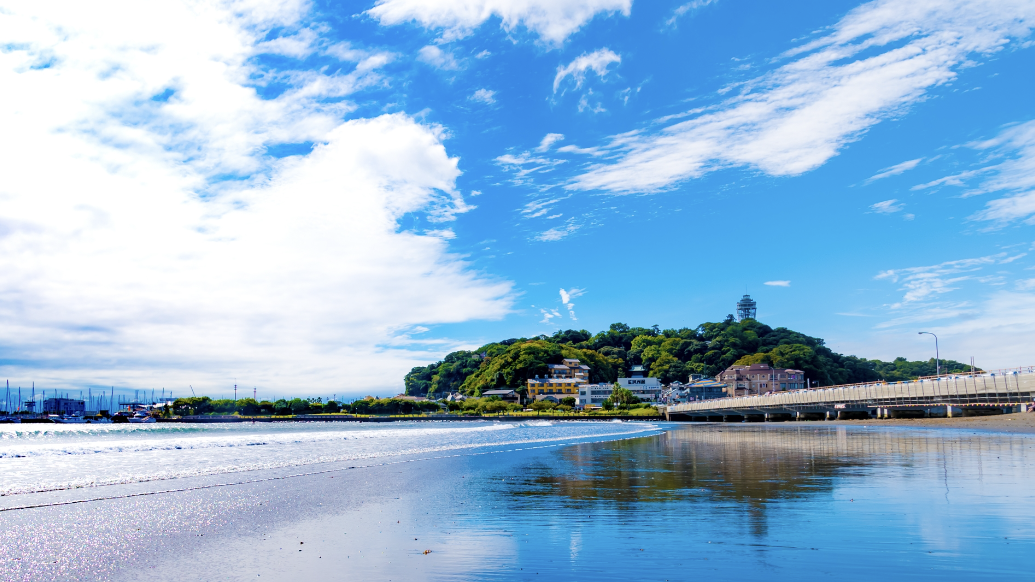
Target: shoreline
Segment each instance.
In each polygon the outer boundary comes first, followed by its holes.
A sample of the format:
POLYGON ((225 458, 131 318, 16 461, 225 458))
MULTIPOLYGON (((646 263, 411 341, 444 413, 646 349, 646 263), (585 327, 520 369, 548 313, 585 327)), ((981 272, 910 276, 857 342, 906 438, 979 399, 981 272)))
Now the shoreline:
POLYGON ((905 427, 935 429, 963 429, 983 431, 1028 434, 1035 434, 1035 414, 1023 412, 992 416, 959 417, 953 418, 880 419, 856 420, 808 421, 817 424, 830 425, 888 427, 905 427))

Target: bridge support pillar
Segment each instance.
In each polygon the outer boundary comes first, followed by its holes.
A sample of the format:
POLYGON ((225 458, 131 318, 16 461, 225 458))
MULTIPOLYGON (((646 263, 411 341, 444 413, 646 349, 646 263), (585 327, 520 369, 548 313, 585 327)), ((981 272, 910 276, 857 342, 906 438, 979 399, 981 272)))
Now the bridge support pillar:
POLYGON ((825 420, 829 421, 832 420, 837 420, 838 416, 838 413, 834 411, 827 411, 825 414, 825 420))
POLYGON ((963 417, 963 411, 961 408, 950 406, 952 405, 946 405, 946 416, 950 418, 963 417))

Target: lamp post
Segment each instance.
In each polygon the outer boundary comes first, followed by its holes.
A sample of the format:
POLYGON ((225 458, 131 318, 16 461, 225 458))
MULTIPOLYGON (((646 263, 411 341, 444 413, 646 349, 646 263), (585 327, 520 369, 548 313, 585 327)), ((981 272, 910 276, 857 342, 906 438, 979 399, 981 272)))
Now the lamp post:
POLYGON ((938 339, 936 334, 929 332, 917 332, 921 335, 924 334, 928 334, 934 336, 935 340, 936 348, 936 376, 940 376, 940 360, 938 348, 938 339))

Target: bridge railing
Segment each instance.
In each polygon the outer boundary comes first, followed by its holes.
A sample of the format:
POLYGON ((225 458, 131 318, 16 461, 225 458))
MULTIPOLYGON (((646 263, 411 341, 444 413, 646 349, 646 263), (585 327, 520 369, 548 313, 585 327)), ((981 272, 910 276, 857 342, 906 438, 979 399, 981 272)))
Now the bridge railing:
POLYGON ((838 404, 867 406, 912 405, 947 403, 956 405, 1009 404, 1030 401, 1035 391, 1035 366, 1004 369, 971 374, 948 374, 905 382, 876 382, 781 392, 767 394, 693 402, 668 407, 671 412, 745 409, 798 408, 809 405, 830 407, 838 404))

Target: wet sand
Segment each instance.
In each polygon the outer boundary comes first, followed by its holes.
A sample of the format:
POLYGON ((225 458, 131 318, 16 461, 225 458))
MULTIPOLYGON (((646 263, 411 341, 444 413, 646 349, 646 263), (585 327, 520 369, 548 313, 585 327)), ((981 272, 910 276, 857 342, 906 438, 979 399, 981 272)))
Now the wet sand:
POLYGON ((1035 434, 1035 413, 1015 413, 1006 415, 951 418, 891 419, 881 420, 874 419, 864 420, 814 421, 816 422, 831 425, 877 426, 877 427, 898 426, 921 428, 937 428, 962 429, 997 432, 1035 434))

